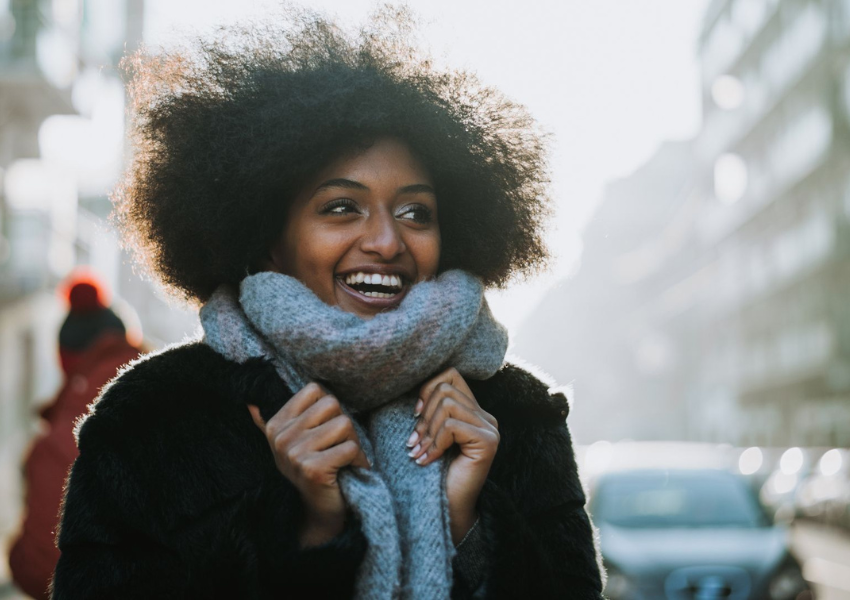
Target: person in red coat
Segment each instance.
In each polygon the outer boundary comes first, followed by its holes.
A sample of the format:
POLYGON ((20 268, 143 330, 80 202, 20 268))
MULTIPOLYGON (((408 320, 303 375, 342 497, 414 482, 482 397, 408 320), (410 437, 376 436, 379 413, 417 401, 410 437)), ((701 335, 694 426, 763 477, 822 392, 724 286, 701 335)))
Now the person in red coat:
POLYGON ((119 368, 139 356, 139 349, 128 341, 124 323, 108 306, 107 289, 91 275, 72 276, 67 285, 70 310, 59 332, 59 354, 64 376, 64 383, 56 399, 40 413, 48 431, 33 444, 24 466, 26 489, 25 514, 20 533, 10 550, 9 559, 13 579, 22 591, 36 599, 49 598, 48 586, 60 554, 55 544, 55 535, 63 489, 69 468, 78 454, 73 431, 76 419, 83 414, 105 384, 116 375, 119 368))

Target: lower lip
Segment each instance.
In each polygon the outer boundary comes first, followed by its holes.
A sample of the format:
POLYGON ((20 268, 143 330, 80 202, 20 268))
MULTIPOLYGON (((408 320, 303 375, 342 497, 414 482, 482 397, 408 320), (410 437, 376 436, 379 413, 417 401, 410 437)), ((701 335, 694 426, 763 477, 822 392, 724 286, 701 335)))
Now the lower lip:
POLYGON ((338 278, 336 280, 339 287, 348 295, 363 305, 374 310, 384 310, 397 307, 401 302, 410 286, 404 285, 399 293, 389 298, 367 297, 347 285, 342 279, 338 278))

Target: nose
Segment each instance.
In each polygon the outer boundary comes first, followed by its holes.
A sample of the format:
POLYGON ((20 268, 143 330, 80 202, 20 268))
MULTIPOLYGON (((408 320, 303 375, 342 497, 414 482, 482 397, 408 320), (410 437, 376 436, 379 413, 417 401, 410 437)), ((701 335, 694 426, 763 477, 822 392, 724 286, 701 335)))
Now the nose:
POLYGON ((361 248, 364 252, 378 255, 385 260, 390 260, 403 253, 406 249, 400 226, 388 211, 379 211, 378 214, 370 215, 366 223, 366 229, 361 239, 361 248))

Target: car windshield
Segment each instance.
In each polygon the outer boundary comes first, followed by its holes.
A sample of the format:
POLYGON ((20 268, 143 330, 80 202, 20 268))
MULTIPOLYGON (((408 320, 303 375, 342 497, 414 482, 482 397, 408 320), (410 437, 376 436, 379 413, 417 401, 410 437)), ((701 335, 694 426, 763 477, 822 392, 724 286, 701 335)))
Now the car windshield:
POLYGON ((746 483, 731 474, 722 472, 652 471, 648 472, 635 472, 609 475, 601 481, 594 494, 592 509, 595 520, 620 527, 635 528, 758 527, 766 524, 764 514, 746 483))

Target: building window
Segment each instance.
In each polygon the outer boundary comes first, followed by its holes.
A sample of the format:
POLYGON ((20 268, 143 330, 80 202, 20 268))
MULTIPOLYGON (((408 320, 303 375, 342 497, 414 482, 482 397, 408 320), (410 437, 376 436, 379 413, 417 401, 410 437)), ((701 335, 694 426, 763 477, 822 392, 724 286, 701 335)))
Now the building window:
POLYGON ((774 142, 770 151, 770 162, 775 179, 774 183, 775 189, 781 189, 805 176, 819 161, 831 143, 833 126, 832 117, 828 109, 821 105, 816 105, 794 118, 774 142))

